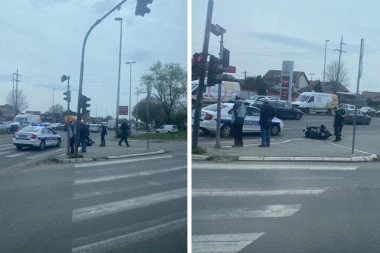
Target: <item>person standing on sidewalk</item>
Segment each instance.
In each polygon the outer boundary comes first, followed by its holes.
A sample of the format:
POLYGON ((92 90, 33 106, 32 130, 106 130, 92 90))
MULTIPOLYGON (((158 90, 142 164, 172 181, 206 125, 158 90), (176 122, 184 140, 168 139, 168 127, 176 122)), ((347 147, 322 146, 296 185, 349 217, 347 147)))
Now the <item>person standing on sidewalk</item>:
POLYGON ((79 130, 80 129, 79 137, 81 145, 81 153, 85 153, 86 151, 86 139, 88 138, 89 134, 88 129, 85 123, 84 124, 84 120, 81 120, 80 126, 79 130))
POLYGON ((232 110, 232 127, 234 134, 234 147, 243 147, 243 140, 242 131, 246 114, 246 107, 243 103, 240 96, 236 94, 235 98, 236 100, 232 110))
POLYGON ((262 139, 261 144, 259 147, 270 147, 270 143, 271 129, 272 121, 275 116, 275 110, 273 106, 269 104, 269 99, 266 97, 262 99, 264 103, 261 108, 261 112, 259 121, 261 138, 262 139))
POLYGON ((107 128, 104 123, 102 123, 101 128, 101 144, 98 146, 105 146, 105 135, 107 135, 107 128))
POLYGON ((128 142, 127 138, 129 127, 127 121, 124 121, 121 126, 120 128, 121 130, 121 139, 119 140, 119 144, 117 145, 121 146, 122 141, 126 141, 125 142, 128 148, 130 146, 128 142))
POLYGON ((341 140, 341 132, 344 124, 345 110, 343 109, 343 105, 339 105, 339 109, 336 108, 338 107, 334 107, 333 109, 335 113, 334 121, 334 125, 335 140, 332 142, 337 142, 341 140))
POLYGON ((70 153, 74 153, 75 137, 75 125, 73 121, 71 121, 69 126, 70 146, 70 153))

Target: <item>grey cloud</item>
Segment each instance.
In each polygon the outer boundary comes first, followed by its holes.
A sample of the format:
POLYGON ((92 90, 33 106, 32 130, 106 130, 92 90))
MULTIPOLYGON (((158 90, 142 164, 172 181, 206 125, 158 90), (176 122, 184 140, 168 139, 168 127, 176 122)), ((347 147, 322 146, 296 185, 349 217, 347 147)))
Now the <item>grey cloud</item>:
POLYGON ((153 56, 154 54, 145 50, 134 50, 133 52, 129 52, 124 54, 123 57, 124 59, 136 61, 142 62, 147 61, 153 59, 153 56))
POLYGON ((251 32, 251 36, 259 39, 277 44, 281 44, 287 46, 302 48, 312 48, 320 46, 320 44, 314 43, 314 42, 303 39, 297 37, 293 37, 280 34, 271 33, 257 32, 253 32, 252 34, 251 32))

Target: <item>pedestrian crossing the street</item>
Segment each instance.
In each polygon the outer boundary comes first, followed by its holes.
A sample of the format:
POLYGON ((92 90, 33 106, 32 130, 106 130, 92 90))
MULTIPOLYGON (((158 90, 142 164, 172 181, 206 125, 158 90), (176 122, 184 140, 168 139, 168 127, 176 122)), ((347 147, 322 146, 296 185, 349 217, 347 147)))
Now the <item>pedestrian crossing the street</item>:
MULTIPOLYGON (((186 181, 186 160, 179 160, 172 156, 164 155, 140 158, 133 158, 106 162, 78 164, 74 166, 74 208, 72 214, 73 237, 72 252, 79 253, 107 252, 114 251, 137 252, 141 244, 159 238, 163 240, 170 234, 183 234, 184 248, 186 250, 186 235, 187 223, 186 200, 187 196, 186 181)), ((165 252, 156 248, 154 252, 165 252)))
POLYGON ((291 217, 296 217, 306 202, 314 200, 328 191, 344 179, 344 174, 356 170, 358 166, 337 164, 317 164, 313 165, 307 164, 231 164, 193 163, 192 215, 192 253, 225 253, 254 252, 256 242, 273 232, 275 224, 280 224, 291 217))

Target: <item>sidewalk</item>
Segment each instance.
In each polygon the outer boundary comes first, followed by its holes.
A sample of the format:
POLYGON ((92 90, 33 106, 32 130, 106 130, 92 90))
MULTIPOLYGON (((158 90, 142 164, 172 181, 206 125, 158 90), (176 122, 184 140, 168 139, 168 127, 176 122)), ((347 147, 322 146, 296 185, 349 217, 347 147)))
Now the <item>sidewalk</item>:
POLYGON ((355 150, 353 154, 351 152, 350 143, 342 141, 343 142, 333 143, 329 140, 320 141, 303 138, 297 139, 277 142, 273 141, 270 147, 258 147, 258 143, 245 143, 244 147, 232 147, 233 139, 231 139, 231 145, 224 145, 219 149, 215 149, 215 144, 206 146, 199 145, 203 148, 206 148, 206 154, 202 155, 193 155, 192 160, 211 160, 254 161, 298 161, 329 162, 361 162, 377 160, 378 156, 369 152, 359 150, 355 150))
POLYGON ((168 152, 160 144, 156 143, 151 140, 149 144, 149 151, 147 148, 147 140, 128 140, 130 147, 127 147, 123 141, 122 146, 117 145, 119 140, 115 138, 111 135, 106 136, 106 146, 99 146, 100 142, 100 138, 95 138, 99 136, 94 134, 91 138, 96 142, 91 146, 86 146, 86 153, 81 153, 79 149, 78 155, 79 154, 83 155, 83 158, 70 158, 66 154, 55 157, 58 161, 66 163, 70 162, 73 163, 95 161, 111 159, 115 159, 132 157, 153 155, 162 154, 168 152))

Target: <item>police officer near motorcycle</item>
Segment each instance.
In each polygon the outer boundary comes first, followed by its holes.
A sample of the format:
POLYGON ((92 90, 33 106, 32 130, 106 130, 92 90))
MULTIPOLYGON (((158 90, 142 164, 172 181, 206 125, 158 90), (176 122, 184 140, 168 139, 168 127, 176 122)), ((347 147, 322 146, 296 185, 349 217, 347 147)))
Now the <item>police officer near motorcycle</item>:
POLYGON ((343 105, 339 105, 339 109, 336 107, 333 108, 333 109, 335 113, 334 121, 334 125, 335 140, 332 142, 337 142, 341 140, 341 133, 344 123, 345 114, 345 110, 343 109, 343 105))

